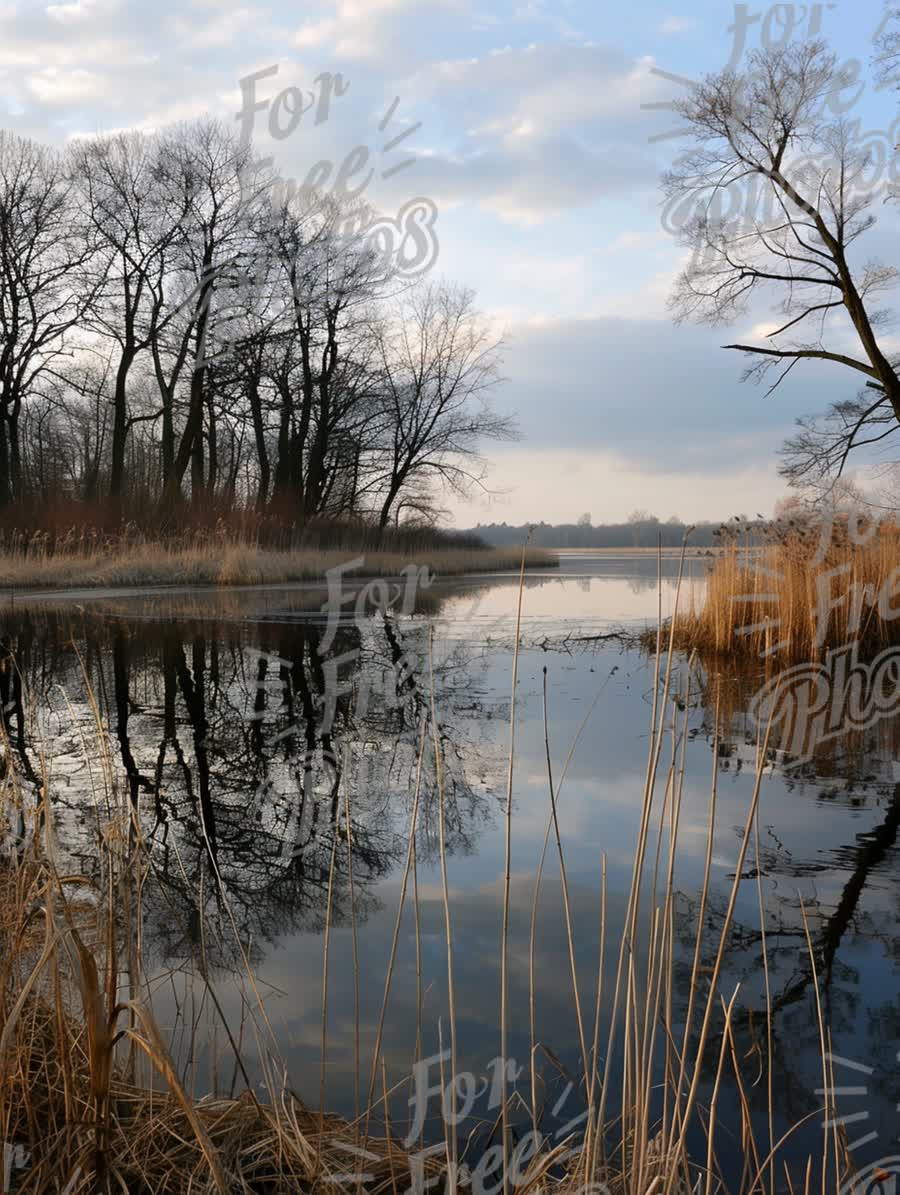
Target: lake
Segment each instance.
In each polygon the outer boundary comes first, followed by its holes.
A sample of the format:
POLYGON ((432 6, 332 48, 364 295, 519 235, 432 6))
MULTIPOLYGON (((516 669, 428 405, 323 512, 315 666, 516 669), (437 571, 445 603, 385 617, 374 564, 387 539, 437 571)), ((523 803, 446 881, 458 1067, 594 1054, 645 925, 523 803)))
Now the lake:
MULTIPOLYGON (((435 1057, 450 1039, 446 910, 450 908, 457 1065, 480 1081, 465 1124, 488 1139, 501 1044, 499 1010, 511 695, 519 578, 499 573, 425 585, 412 573, 404 589, 371 586, 330 597, 318 586, 17 598, 5 603, 0 644, 17 665, 0 671, 0 701, 10 744, 35 795, 47 766, 61 867, 95 875, 98 840, 114 808, 133 808, 147 851, 141 947, 155 1009, 194 1091, 259 1083, 274 1056, 283 1061, 289 1086, 316 1107, 323 1096, 323 971, 327 943, 324 1105, 344 1116, 402 1082, 417 1059, 435 1057), (222 1019, 240 1047, 247 1075, 236 1075, 222 1019), (109 726, 106 754, 98 747, 93 702, 109 726), (396 954, 382 1029, 380 1014, 392 947, 396 954), (441 792, 435 768, 435 727, 440 746, 441 792)), ((816 992, 829 1033, 837 1108, 858 1165, 895 1152, 897 1082, 900 780, 895 719, 825 747, 802 764, 772 750, 763 771, 757 826, 736 887, 735 868, 755 779, 757 730, 747 712, 761 676, 677 657, 662 718, 658 821, 669 767, 679 798, 671 919, 674 983, 662 993, 676 1022, 687 1004, 707 852, 711 858, 699 976, 711 973, 712 953, 733 886, 737 900, 719 988, 727 1001, 740 983, 733 1026, 748 1105, 760 1125, 772 1090, 775 1138, 812 1113, 788 1149, 803 1158, 821 1138, 822 1074, 816 992), (708 839, 712 780, 716 793, 714 834, 708 839), (766 1025, 766 984, 774 1016, 766 1025)), ((558 569, 527 574, 522 599, 510 830, 507 1057, 526 1102, 530 1097, 532 967, 542 1124, 559 1140, 578 1128, 581 1058, 564 905, 567 896, 583 1019, 592 1038, 598 973, 607 991, 599 1020, 603 1047, 643 802, 656 682, 654 658, 635 643, 636 633, 673 609, 679 561, 666 557, 660 585, 654 556, 565 553, 558 569), (548 744, 568 891, 552 832, 542 875, 532 963, 530 944, 536 873, 550 822, 548 744), (599 956, 605 866, 604 959, 599 956)), ((688 560, 679 602, 701 600, 705 560, 688 560)), ((718 1105, 721 1122, 736 1122, 739 1094, 731 1071, 718 1105)), ((674 803, 649 842, 666 870, 674 803)), ((395 1126, 414 1119, 408 1089, 397 1087, 389 1101, 395 1126)), ((712 1039, 700 1087, 704 1099, 713 1085, 720 1039, 712 1039)), ((424 1139, 439 1137, 440 1101, 429 1099, 424 1139)), ((614 1109, 620 1047, 614 1046, 609 1079, 614 1109)), ((440 1065, 417 1072, 438 1087, 440 1065)))

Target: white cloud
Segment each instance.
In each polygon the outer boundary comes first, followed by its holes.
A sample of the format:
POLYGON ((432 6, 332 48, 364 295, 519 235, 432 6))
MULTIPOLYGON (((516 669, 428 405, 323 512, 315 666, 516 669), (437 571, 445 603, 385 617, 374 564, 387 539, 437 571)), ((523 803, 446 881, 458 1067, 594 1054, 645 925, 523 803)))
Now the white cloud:
POLYGON ((297 30, 292 40, 298 48, 320 48, 328 44, 337 58, 361 61, 376 61, 389 57, 396 58, 399 42, 397 25, 400 20, 408 22, 420 18, 430 10, 466 10, 471 0, 428 0, 427 4, 419 0, 336 0, 332 6, 335 14, 308 21, 297 30))
POLYGON ((54 67, 48 67, 27 77, 25 81, 27 89, 39 102, 50 106, 101 101, 109 92, 109 80, 91 71, 82 69, 65 69, 54 67))
POLYGON ((52 20, 66 25, 77 22, 85 22, 100 17, 111 18, 119 7, 119 0, 70 0, 70 2, 48 5, 45 11, 52 20))
POLYGON ((696 26, 696 21, 691 18, 669 15, 660 24, 657 31, 665 35, 674 35, 688 30, 696 26))
POLYGON ((43 9, 18 10, 14 7, 0 6, 0 69, 11 72, 13 82, 25 83, 15 79, 15 72, 42 71, 46 69, 96 70, 108 73, 156 58, 146 39, 132 36, 127 21, 122 19, 119 0, 73 0, 43 9))
POLYGON ((245 7, 235 9, 229 12, 220 12, 204 23, 192 24, 179 16, 172 19, 169 27, 181 48, 200 50, 223 48, 233 45, 241 35, 257 28, 263 19, 263 15, 258 9, 245 7))
POLYGON ((498 50, 483 57, 440 61, 418 71, 411 81, 411 97, 415 105, 432 103, 454 113, 461 132, 452 152, 437 152, 423 159, 423 176, 434 198, 446 206, 469 198, 513 223, 530 226, 566 209, 586 207, 605 197, 655 188, 658 171, 657 157, 648 142, 649 122, 642 105, 662 96, 660 80, 650 72, 650 60, 635 60, 611 48, 551 44, 498 50))
POLYGON ((412 86, 424 96, 453 102, 472 116, 471 128, 495 132, 511 132, 527 123, 540 132, 589 131, 603 121, 602 131, 619 140, 647 122, 640 105, 655 98, 669 98, 658 78, 651 73, 651 59, 635 59, 609 47, 570 46, 549 43, 532 45, 526 48, 504 47, 483 57, 440 61, 424 68, 412 79, 412 86))
POLYGON ((300 49, 316 49, 335 38, 337 31, 337 22, 329 17, 305 25, 293 36, 293 44, 300 49))

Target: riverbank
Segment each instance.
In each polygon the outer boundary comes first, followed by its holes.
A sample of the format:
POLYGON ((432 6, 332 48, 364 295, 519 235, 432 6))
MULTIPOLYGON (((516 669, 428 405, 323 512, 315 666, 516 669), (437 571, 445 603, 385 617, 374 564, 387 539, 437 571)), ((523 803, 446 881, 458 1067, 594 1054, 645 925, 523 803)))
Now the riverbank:
MULTIPOLYGON (((326 582, 329 571, 344 568, 349 579, 369 577, 399 578, 408 567, 425 568, 440 577, 486 572, 519 570, 523 557, 522 549, 428 548, 412 551, 312 547, 283 551, 230 542, 187 545, 177 543, 119 544, 72 552, 0 552, 0 590, 47 590, 126 587, 262 585, 301 582, 326 582), (352 561, 361 561, 351 569, 352 561)), ((557 554, 536 549, 525 549, 525 569, 557 567, 557 554)))

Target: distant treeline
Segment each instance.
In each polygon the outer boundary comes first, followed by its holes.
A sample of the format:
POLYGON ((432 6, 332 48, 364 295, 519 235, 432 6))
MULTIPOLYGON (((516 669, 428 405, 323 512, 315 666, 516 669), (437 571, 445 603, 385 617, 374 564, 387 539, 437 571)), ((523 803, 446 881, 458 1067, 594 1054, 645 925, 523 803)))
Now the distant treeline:
MULTIPOLYGON (((547 523, 514 525, 505 523, 480 524, 468 533, 478 536, 491 546, 506 546, 523 544, 532 526, 531 542, 534 546, 552 548, 618 548, 655 547, 659 542, 664 547, 680 547, 689 524, 673 521, 663 522, 649 521, 602 524, 595 526, 579 523, 553 525, 547 523)), ((693 547, 713 547, 720 541, 721 522, 695 524, 688 542, 693 547)))

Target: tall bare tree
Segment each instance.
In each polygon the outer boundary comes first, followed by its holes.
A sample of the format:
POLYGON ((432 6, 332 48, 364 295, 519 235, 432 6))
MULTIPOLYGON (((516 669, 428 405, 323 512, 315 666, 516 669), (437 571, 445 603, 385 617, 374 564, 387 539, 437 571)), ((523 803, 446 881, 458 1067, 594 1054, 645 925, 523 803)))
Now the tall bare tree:
POLYGON ((277 460, 274 485, 276 500, 291 506, 300 517, 319 514, 325 505, 333 449, 346 452, 348 424, 356 424, 360 405, 369 394, 369 361, 373 354, 370 311, 386 282, 383 268, 370 248, 350 231, 353 213, 345 205, 303 192, 282 203, 270 227, 270 238, 286 292, 285 313, 289 357, 282 357, 278 388, 280 404, 277 460))
POLYGON ((191 490, 195 499, 216 488, 215 407, 210 388, 210 363, 227 351, 231 332, 231 300, 227 319, 218 318, 217 302, 223 291, 233 291, 253 268, 255 241, 266 190, 265 172, 248 147, 241 145, 234 133, 216 121, 206 120, 176 127, 162 135, 161 150, 165 187, 168 194, 185 198, 180 232, 173 245, 173 266, 168 288, 181 316, 167 330, 168 371, 162 365, 163 353, 157 350, 155 357, 164 403, 172 404, 180 381, 186 388, 186 414, 166 483, 170 499, 180 493, 187 469, 191 467, 191 490))
POLYGON ((25 495, 20 436, 20 424, 24 402, 35 393, 45 378, 58 370, 67 348, 66 336, 82 318, 92 296, 92 286, 73 287, 73 279, 91 252, 73 221, 70 183, 60 156, 37 143, 0 130, 0 506, 25 495))
POLYGON ((189 193, 160 186, 165 171, 159 140, 141 134, 124 134, 83 142, 73 150, 77 191, 91 252, 91 269, 101 281, 89 322, 102 337, 115 345, 112 404, 113 408, 109 492, 112 499, 121 500, 124 491, 127 438, 136 420, 159 418, 160 412, 134 413, 128 405, 128 380, 136 361, 161 333, 173 313, 164 311, 163 285, 174 240, 181 234, 188 205, 189 193))
POLYGON ((804 421, 797 436, 786 445, 783 470, 794 482, 838 475, 854 447, 880 441, 896 432, 900 418, 900 376, 897 357, 883 339, 888 314, 879 304, 899 279, 895 266, 864 258, 860 241, 876 222, 872 207, 879 193, 867 180, 870 152, 855 141, 856 125, 840 115, 848 82, 822 42, 808 42, 751 54, 744 71, 725 71, 698 84, 677 107, 693 138, 693 148, 664 179, 669 199, 697 205, 684 233, 694 256, 677 281, 671 303, 677 317, 722 325, 766 305, 775 312, 771 331, 759 341, 726 345, 752 360, 744 376, 758 380, 776 372, 768 392, 775 390, 795 366, 806 361, 829 361, 860 381, 862 392, 835 405, 822 418, 804 421))
POLYGON ((500 347, 474 306, 473 291, 450 285, 429 284, 419 287, 406 296, 382 332, 380 350, 383 375, 386 437, 383 489, 378 524, 385 527, 402 490, 443 485, 458 493, 483 483, 486 469, 479 447, 484 440, 513 439, 516 434, 514 419, 492 409, 490 392, 498 380, 500 347))

